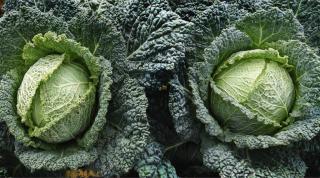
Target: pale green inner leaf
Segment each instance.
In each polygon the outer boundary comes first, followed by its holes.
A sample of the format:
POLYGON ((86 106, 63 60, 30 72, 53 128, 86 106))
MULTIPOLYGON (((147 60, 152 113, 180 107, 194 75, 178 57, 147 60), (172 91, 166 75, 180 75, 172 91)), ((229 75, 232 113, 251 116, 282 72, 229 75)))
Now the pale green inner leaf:
POLYGON ((89 76, 86 70, 81 66, 75 63, 70 63, 61 65, 49 79, 44 83, 40 87, 35 97, 33 108, 32 112, 33 120, 38 127, 42 127, 53 119, 65 115, 69 112, 67 108, 71 107, 77 103, 79 103, 85 93, 89 90, 90 84, 89 76))
POLYGON ((24 76, 23 80, 18 90, 17 99, 17 111, 18 113, 21 117, 23 123, 30 127, 34 127, 34 125, 31 119, 30 120, 31 116, 30 112, 32 105, 33 99, 36 93, 38 88, 41 84, 41 82, 47 80, 62 63, 63 63, 64 59, 64 55, 48 55, 48 56, 41 58, 32 66, 29 69, 24 76))
POLYGON ((217 94, 213 93, 212 98, 212 111, 226 124, 230 125, 233 129, 240 130, 250 130, 258 133, 260 128, 266 130, 267 128, 265 124, 269 125, 274 122, 281 124, 288 116, 295 98, 294 84, 287 70, 288 67, 292 67, 287 64, 287 57, 280 57, 278 52, 273 49, 262 50, 258 50, 242 51, 234 54, 219 67, 213 75, 213 85, 226 94, 225 97, 213 97, 217 94), (241 113, 234 113, 235 111, 240 112, 237 108, 233 111, 225 111, 224 108, 229 108, 230 102, 226 97, 231 97, 233 101, 239 104, 239 107, 245 107, 250 113, 254 114, 256 119, 252 120, 254 118, 247 116, 246 118, 237 116, 241 113), (234 128, 237 124, 238 122, 239 128, 234 128), (216 111, 221 109, 225 112, 216 111), (268 55, 265 57, 262 55, 268 55))

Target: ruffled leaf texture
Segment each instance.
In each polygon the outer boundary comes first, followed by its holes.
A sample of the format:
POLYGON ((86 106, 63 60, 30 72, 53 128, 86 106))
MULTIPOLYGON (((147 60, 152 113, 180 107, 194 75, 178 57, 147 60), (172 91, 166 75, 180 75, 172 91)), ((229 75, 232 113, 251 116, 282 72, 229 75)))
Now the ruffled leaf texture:
POLYGON ((251 13, 258 11, 256 10, 266 9, 266 10, 271 7, 272 7, 272 0, 222 0, 225 2, 230 3, 235 5, 240 9, 246 10, 247 11, 251 13))
MULTIPOLYGON (((126 40, 127 52, 126 60, 123 66, 131 77, 137 78, 140 84, 145 87, 150 102, 157 99, 153 98, 162 95, 169 104, 169 114, 165 111, 161 111, 163 115, 173 118, 173 126, 181 138, 189 138, 192 136, 195 124, 190 116, 189 110, 179 106, 186 105, 187 98, 182 97, 185 92, 182 87, 177 88, 176 84, 184 83, 183 79, 185 64, 185 40, 188 36, 187 32, 191 24, 181 19, 180 16, 172 11, 167 1, 163 0, 150 1, 146 0, 131 0, 117 3, 117 8, 114 12, 119 14, 116 22, 120 24, 118 29, 121 29, 123 37, 126 40), (170 101, 175 99, 176 102, 170 101), (183 111, 178 110, 183 109, 183 111)), ((158 106, 154 106, 149 110, 154 110, 158 106)), ((105 14, 109 14, 106 9, 105 14)), ((154 127, 160 128, 156 124, 154 127)), ((160 124, 165 122, 158 122, 160 124)), ((152 115, 150 118, 153 119, 152 115)))
POLYGON ((271 0, 272 6, 275 6, 280 8, 281 9, 291 9, 297 18, 303 26, 306 37, 306 42, 313 47, 317 48, 319 54, 320 42, 320 26, 319 28, 320 20, 320 2, 316 0, 284 0, 286 1, 278 0, 271 0))
POLYGON ((82 2, 77 0, 64 1, 60 0, 55 1, 49 0, 10 0, 4 2, 4 6, 3 8, 4 12, 8 12, 14 10, 18 10, 25 6, 30 7, 37 9, 42 12, 47 12, 51 11, 52 14, 56 16, 62 17, 64 20, 68 21, 73 18, 75 14, 79 13, 84 8, 83 6, 85 1, 82 2))
POLYGON ((222 143, 220 141, 204 136, 202 138, 202 142, 203 164, 212 170, 217 171, 221 177, 228 177, 232 178, 243 177, 277 177, 281 178, 286 177, 304 177, 307 167, 300 157, 297 151, 284 147, 270 148, 266 150, 263 149, 259 150, 254 150, 240 149, 228 144, 222 143))
POLYGON ((309 140, 317 134, 319 130, 319 120, 317 116, 319 110, 317 106, 317 95, 318 88, 315 76, 319 62, 319 58, 312 49, 302 42, 296 40, 292 40, 287 42, 282 40, 299 39, 303 38, 301 31, 301 26, 293 17, 290 12, 283 12, 278 9, 273 9, 269 11, 260 11, 238 22, 236 26, 224 30, 220 36, 216 38, 204 52, 203 62, 196 63, 190 68, 189 77, 190 86, 194 96, 194 101, 196 108, 197 118, 206 125, 206 130, 210 135, 215 136, 220 135, 222 139, 228 142, 234 142, 238 147, 257 148, 265 148, 278 145, 287 145, 293 142, 304 140, 309 140), (295 66, 295 74, 296 84, 299 92, 290 117, 296 118, 296 122, 281 130, 273 136, 267 135, 261 135, 257 136, 241 134, 231 133, 229 131, 223 132, 220 126, 211 114, 207 108, 208 104, 208 83, 211 73, 224 58, 235 52, 256 48, 273 48, 279 51, 280 55, 287 55, 289 59, 289 64, 295 66), (273 21, 274 25, 264 25, 265 29, 261 29, 263 32, 261 36, 254 36, 259 28, 255 29, 258 23, 265 23, 251 20, 267 16, 266 22, 270 23, 271 19, 279 19, 273 21), (277 34, 267 37, 273 30, 277 34), (288 31, 285 27, 290 27, 288 31), (272 41, 276 42, 268 43, 272 41))
POLYGON ((118 6, 123 7, 123 13, 125 16, 118 21, 122 27, 122 33, 126 41, 128 51, 125 65, 130 75, 138 78, 142 85, 146 87, 149 90, 159 91, 162 85, 167 85, 168 81, 173 78, 172 76, 178 71, 180 66, 183 66, 184 50, 184 39, 188 24, 186 21, 181 20, 179 16, 173 12, 171 10, 167 2, 163 0, 151 1, 144 0, 140 1, 132 0, 118 6))
POLYGON ((150 134, 149 130, 149 126, 146 113, 146 109, 148 105, 146 96, 145 96, 143 87, 139 86, 137 81, 128 77, 124 77, 122 73, 116 77, 114 81, 115 83, 112 87, 112 91, 114 94, 113 100, 111 100, 110 107, 107 117, 110 121, 105 129, 106 131, 102 133, 98 141, 98 148, 100 156, 94 164, 94 168, 100 171, 102 175, 107 176, 117 175, 125 173, 132 169, 137 159, 137 156, 141 154, 147 145, 150 134))
POLYGON ((138 172, 139 176, 139 177, 146 178, 144 177, 153 178, 178 178, 175 168, 172 166, 169 160, 165 160, 164 155, 164 147, 158 143, 156 142, 151 142, 147 147, 145 151, 140 156, 134 169, 138 172))
POLYGON ((303 25, 306 38, 306 42, 311 46, 317 48, 319 54, 319 45, 320 45, 319 41, 320 27, 319 29, 320 17, 319 10, 320 6, 320 2, 316 0, 259 0, 230 0, 227 2, 232 3, 237 5, 239 9, 244 9, 250 12, 254 12, 260 9, 269 9, 273 7, 277 7, 283 10, 289 9, 293 11, 293 13, 299 21, 303 25))
MULTIPOLYGON (((303 29, 291 11, 282 11, 277 8, 273 8, 268 10, 261 9, 254 13, 246 15, 222 31, 219 36, 213 35, 206 39, 212 39, 210 43, 200 43, 201 45, 194 44, 195 49, 199 50, 194 57, 189 60, 188 77, 188 83, 192 96, 192 103, 196 117, 205 127, 206 136, 202 139, 203 161, 204 165, 210 169, 217 172, 223 177, 303 177, 306 171, 306 165, 299 156, 297 149, 290 149, 291 144, 302 141, 308 142, 318 134, 319 130, 319 111, 318 103, 319 93, 318 78, 319 56, 317 56, 315 51, 302 41, 304 40, 303 29), (298 92, 294 106, 289 116, 294 122, 283 128, 273 135, 253 135, 234 133, 222 127, 209 110, 209 83, 212 74, 221 62, 229 57, 232 53, 253 49, 267 49, 272 48, 278 50, 281 56, 288 56, 289 64, 294 66, 292 75, 298 92)), ((210 23, 204 24, 204 26, 210 27, 210 23)))
POLYGON ((8 168, 9 166, 5 163, 7 163, 10 156, 7 155, 13 152, 14 145, 13 140, 6 126, 3 122, 0 122, 0 177, 3 177, 8 176, 8 168))
POLYGON ((148 103, 143 89, 136 80, 127 76, 120 64, 124 62, 126 54, 124 39, 110 21, 110 18, 92 10, 93 6, 86 3, 80 4, 76 1, 38 1, 6 1, 6 12, 0 20, 0 38, 3 43, 0 44, 0 70, 1 78, 0 87, 1 105, 0 118, 5 121, 15 139, 15 154, 26 167, 31 170, 47 170, 52 171, 87 166, 91 163, 95 163, 97 170, 103 175, 123 174, 133 167, 137 156, 142 152, 147 144, 147 138, 149 134, 149 126, 146 113, 148 103), (85 147, 80 147, 72 144, 63 149, 54 148, 47 150, 32 147, 28 144, 42 145, 39 140, 28 137, 23 125, 19 122, 19 118, 16 112, 16 91, 19 86, 26 67, 21 55, 23 46, 32 39, 34 35, 49 31, 62 34, 88 48, 93 55, 98 56, 102 73, 99 77, 99 84, 97 88, 97 101, 96 119, 80 142, 85 147), (68 8, 73 9, 70 14, 58 13, 68 8), (110 62, 114 70, 111 77, 110 62), (110 93, 108 89, 113 79, 110 93), (111 101, 111 92, 113 100, 111 101))
POLYGON ((190 21, 205 10, 214 3, 214 1, 208 0, 168 0, 170 6, 172 10, 180 16, 183 20, 190 21))
MULTIPOLYGON (((180 66, 184 65, 184 41, 189 24, 188 22, 181 20, 177 14, 171 11, 168 3, 164 0, 150 1, 145 0, 141 1, 131 0, 132 1, 105 2, 101 1, 98 6, 96 12, 107 16, 111 15, 114 20, 113 22, 122 35, 126 41, 127 52, 126 53, 126 60, 118 62, 130 75, 138 79, 139 84, 143 86, 148 97, 148 114, 152 135, 160 142, 166 144, 177 140, 174 127, 176 127, 179 133, 183 137, 189 137, 193 134, 186 130, 195 125, 189 116, 187 122, 181 120, 177 120, 171 125, 170 115, 168 112, 168 89, 170 89, 169 83, 172 78, 178 78, 177 74, 181 75, 180 66), (117 4, 114 6, 111 4, 117 4)), ((184 104, 185 100, 178 103, 184 104)), ((189 111, 185 110, 187 115, 189 111)), ((169 91, 173 94, 177 94, 176 93, 169 91)))
MULTIPOLYGON (((175 124, 175 128, 181 139, 188 140, 196 140, 200 128, 199 123, 194 121, 195 115, 192 96, 187 78, 188 78, 185 74, 189 65, 199 58, 197 57, 202 55, 204 49, 220 31, 233 23, 245 15, 246 11, 239 11, 236 6, 225 3, 218 2, 212 3, 188 1, 185 4, 179 1, 175 3, 170 1, 172 8, 176 8, 175 12, 177 12, 181 17, 185 19, 183 14, 180 14, 178 9, 181 8, 187 10, 194 11, 195 15, 186 20, 190 21, 188 27, 188 36, 184 39, 185 47, 185 57, 184 62, 185 64, 177 75, 170 81, 169 100, 168 99, 170 113, 175 124), (189 9, 192 5, 196 5, 193 8, 199 7, 199 9, 189 9)), ((185 12, 189 14, 193 12, 185 12)))

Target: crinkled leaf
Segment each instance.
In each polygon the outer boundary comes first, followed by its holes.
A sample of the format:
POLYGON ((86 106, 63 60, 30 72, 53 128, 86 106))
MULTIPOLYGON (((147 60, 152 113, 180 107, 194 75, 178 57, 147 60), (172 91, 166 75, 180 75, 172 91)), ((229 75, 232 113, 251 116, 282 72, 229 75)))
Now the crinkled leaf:
POLYGON ((69 23, 69 28, 72 33, 77 40, 84 46, 88 47, 91 52, 95 55, 99 55, 104 56, 104 58, 112 63, 116 63, 123 62, 125 59, 127 51, 124 40, 120 32, 116 29, 112 23, 111 19, 106 16, 102 16, 98 14, 93 14, 88 10, 83 10, 82 12, 77 14, 69 23))
POLYGON ((117 1, 109 0, 100 0, 98 1, 88 1, 92 3, 90 4, 96 4, 90 6, 92 11, 95 13, 105 17, 103 18, 108 18, 112 19, 111 22, 119 31, 119 32, 123 32, 124 30, 124 26, 125 16, 127 16, 127 7, 131 2, 132 1, 124 0, 115 0, 117 1))
POLYGON ((144 1, 131 0, 126 7, 126 15, 122 21, 123 31, 123 35, 127 41, 127 50, 128 48, 127 60, 122 66, 128 71, 131 76, 138 78, 143 85, 153 90, 158 90, 163 84, 166 85, 168 81, 173 77, 171 76, 179 71, 179 67, 184 65, 184 40, 189 23, 180 19, 178 15, 172 12, 167 2, 163 0, 157 1, 144 1))
MULTIPOLYGON (((23 70, 12 71, 4 76, 1 81, 1 105, 6 107, 1 107, 1 116, 6 122, 16 140, 24 143, 27 145, 16 144, 16 154, 19 158, 28 168, 33 169, 59 170, 66 168, 75 168, 89 164, 97 158, 98 154, 95 148, 91 148, 98 138, 98 134, 104 126, 106 122, 105 116, 108 109, 108 102, 111 96, 108 89, 111 84, 110 79, 111 70, 110 63, 102 57, 94 59, 100 66, 93 65, 92 61, 88 60, 85 63, 94 71, 101 67, 101 72, 97 96, 98 100, 97 107, 96 118, 82 138, 78 140, 78 144, 88 148, 88 151, 79 146, 77 148, 74 143, 70 143, 66 150, 65 154, 61 154, 61 149, 55 148, 56 146, 49 145, 32 138, 28 137, 24 126, 18 122, 19 118, 16 114, 16 100, 15 96, 23 75, 23 70), (30 147, 30 145, 39 146, 50 149, 50 150, 35 149, 30 147)), ((19 45, 15 48, 9 48, 5 46, 1 49, 1 60, 8 63, 10 58, 2 57, 2 55, 15 57, 23 62, 21 57, 23 45, 30 41, 33 36, 39 33, 45 33, 50 30, 59 34, 64 32, 70 37, 74 36, 69 31, 66 24, 59 18, 52 16, 51 12, 45 13, 41 12, 37 9, 33 9, 26 7, 22 7, 20 11, 10 11, 1 19, 1 23, 5 24, 9 28, 2 28, 1 38, 8 44, 19 45)), ((35 44, 51 50, 45 50, 39 53, 29 53, 28 57, 32 59, 28 61, 33 61, 35 57, 40 57, 53 51, 61 53, 68 51, 67 53, 71 53, 70 56, 85 55, 85 58, 90 58, 89 50, 75 43, 60 36, 58 40, 48 44, 41 41, 41 37, 36 39, 35 44), (59 40, 66 43, 61 46, 57 45, 59 40), (67 48, 73 45, 73 49, 67 48), (72 51, 78 48, 78 52, 72 51)), ((21 64, 8 65, 7 71, 21 64)), ((110 56, 115 57, 112 53, 116 52, 110 49, 110 56)), ((29 44, 29 48, 31 52, 35 52, 29 44)), ((98 74, 94 79, 97 81, 98 74)), ((104 55, 109 54, 105 51, 104 55)), ((100 24, 91 24, 97 26, 100 24)), ((55 38, 51 36, 50 39, 55 38)), ((103 45, 107 45, 105 42, 103 45)))
POLYGON ((175 169, 168 160, 163 160, 163 150, 164 152, 163 147, 159 144, 155 142, 151 142, 147 147, 145 151, 141 154, 139 159, 135 167, 135 171, 136 169, 139 174, 139 177, 158 178, 176 178, 178 177, 176 173, 175 169))
POLYGON ((293 13, 289 11, 282 11, 277 8, 273 8, 267 11, 265 10, 260 10, 251 15, 248 16, 236 23, 236 27, 247 34, 251 38, 253 42, 256 47, 260 47, 263 43, 275 41, 280 39, 284 40, 295 39, 303 39, 304 35, 303 34, 303 28, 296 18, 295 18, 293 13))
POLYGON ((173 11, 176 13, 184 20, 190 21, 191 20, 196 16, 201 13, 208 8, 208 6, 212 5, 213 3, 213 1, 209 0, 169 0, 169 4, 173 11))
POLYGON ((173 121, 175 129, 175 130, 180 136, 181 137, 185 139, 193 139, 197 137, 200 126, 194 119, 194 115, 192 113, 193 109, 191 104, 190 103, 191 98, 190 93, 179 81, 178 79, 174 79, 170 81, 169 99, 168 104, 173 121))
MULTIPOLYGON (((250 135, 234 134, 226 131, 221 138, 226 142, 233 141, 238 147, 259 148, 264 148, 279 145, 287 145, 293 142, 310 139, 318 133, 319 129, 319 121, 317 115, 319 109, 316 105, 318 98, 317 74, 319 57, 315 55, 315 52, 301 42, 293 41, 288 43, 288 45, 284 42, 265 43, 261 48, 273 48, 279 51, 281 56, 288 56, 288 64, 294 66, 295 74, 293 78, 299 80, 297 88, 298 96, 297 100, 294 105, 293 110, 289 117, 296 118, 297 121, 285 128, 273 136, 265 135, 256 136, 250 135)), ((220 63, 233 53, 254 48, 253 42, 255 38, 240 31, 232 27, 224 30, 220 36, 216 38, 204 52, 204 61, 194 64, 190 69, 189 75, 190 75, 189 81, 195 99, 194 102, 197 107, 196 111, 197 117, 201 122, 206 124, 206 130, 211 135, 221 135, 221 131, 219 125, 211 115, 208 109, 208 82, 212 73, 220 63), (202 100, 196 99, 200 97, 202 100)), ((282 12, 276 8, 269 11, 262 10, 241 20, 237 27, 244 22, 248 21, 253 18, 259 18, 261 14, 261 19, 265 18, 268 13, 270 15, 267 19, 280 16, 286 17, 284 21, 294 26, 290 36, 273 36, 269 40, 278 40, 291 38, 296 39, 300 34, 300 26, 293 17, 290 12, 282 12), (270 14, 275 13, 272 17, 270 14)), ((248 25, 241 27, 242 31, 247 31, 248 25)), ((280 32, 286 29, 286 27, 282 27, 280 32)), ((250 24, 253 26, 257 24, 250 24)))
POLYGON ((146 112, 148 103, 143 88, 139 86, 137 81, 123 75, 115 75, 115 84, 112 86, 113 100, 111 100, 109 111, 107 115, 108 122, 104 132, 101 135, 98 141, 98 146, 99 158, 95 164, 95 168, 99 170, 103 176, 119 175, 127 172, 133 167, 138 155, 143 151, 147 144, 150 135, 148 122, 146 112))
POLYGON ((252 13, 256 11, 261 9, 265 9, 270 8, 271 5, 272 7, 272 0, 229 0, 226 2, 231 3, 237 5, 239 9, 243 9, 251 13, 252 13))
POLYGON ((272 4, 270 5, 278 7, 281 9, 291 9, 302 25, 303 25, 305 34, 307 39, 307 43, 314 47, 320 48, 320 10, 319 12, 320 6, 320 2, 317 0, 271 0, 272 4))
POLYGON ((173 96, 171 100, 178 100, 180 103, 173 104, 169 106, 170 111, 173 115, 174 119, 174 126, 181 137, 185 138, 189 138, 193 131, 189 129, 193 128, 193 122, 188 111, 185 113, 174 114, 182 108, 177 105, 186 103, 187 98, 180 98, 182 95, 172 91, 180 90, 181 83, 183 83, 183 72, 185 65, 185 47, 184 43, 187 36, 188 29, 191 24, 185 21, 181 20, 179 16, 171 10, 168 2, 163 0, 157 1, 141 1, 133 0, 126 4, 126 15, 120 22, 122 23, 123 35, 127 42, 127 47, 128 51, 126 60, 122 65, 131 76, 137 78, 142 85, 150 92, 166 92, 169 88, 171 95, 178 94, 178 96, 173 96), (169 87, 170 83, 171 84, 176 86, 169 87), (179 125, 184 122, 184 125, 179 125))
POLYGON ((0 26, 4 28, 0 28, 0 42, 1 40, 0 49, 1 50, 0 57, 0 75, 4 74, 7 71, 16 67, 20 67, 23 68, 25 63, 22 57, 22 53, 23 47, 26 43, 32 39, 34 35, 41 33, 45 33, 50 30, 59 33, 64 33, 70 36, 70 33, 67 29, 67 25, 60 19, 55 17, 50 13, 42 13, 37 9, 27 8, 23 8, 20 12, 14 11, 9 12, 4 15, 0 20, 0 26))
POLYGON ((227 144, 224 144, 211 138, 202 137, 202 141, 203 163, 210 169, 219 172, 221 177, 289 177, 304 177, 307 168, 305 164, 297 153, 293 151, 288 148, 276 148, 265 150, 245 150, 239 149, 227 144))
POLYGON ((28 168, 32 170, 38 170, 43 169, 51 171, 54 171, 68 168, 75 169, 81 166, 84 166, 89 164, 96 160, 98 156, 97 150, 94 148, 88 151, 84 149, 78 148, 68 148, 61 150, 51 150, 53 151, 40 150, 29 147, 26 147, 18 143, 17 142, 15 149, 15 153, 21 162, 28 168))
MULTIPOLYGON (((212 41, 216 36, 220 34, 222 30, 233 24, 238 20, 243 18, 247 13, 247 12, 243 10, 239 10, 236 5, 223 2, 217 2, 212 5, 208 7, 202 12, 197 14, 197 16, 190 21, 195 25, 193 25, 190 33, 192 33, 194 40, 192 45, 191 51, 187 51, 193 53, 194 53, 196 60, 201 60, 202 58, 203 49, 207 47, 212 41)), ((191 58, 187 60, 192 60, 191 58)), ((195 61, 190 61, 193 62, 195 61)))
POLYGON ((70 0, 66 1, 62 0, 53 0, 55 1, 49 0, 7 0, 9 1, 5 1, 4 8, 4 10, 6 13, 10 11, 23 9, 23 7, 29 7, 31 8, 40 10, 42 12, 47 12, 51 11, 52 14, 58 17, 62 17, 63 19, 68 21, 69 20, 77 13, 81 11, 81 4, 82 6, 81 1, 75 0, 70 0))

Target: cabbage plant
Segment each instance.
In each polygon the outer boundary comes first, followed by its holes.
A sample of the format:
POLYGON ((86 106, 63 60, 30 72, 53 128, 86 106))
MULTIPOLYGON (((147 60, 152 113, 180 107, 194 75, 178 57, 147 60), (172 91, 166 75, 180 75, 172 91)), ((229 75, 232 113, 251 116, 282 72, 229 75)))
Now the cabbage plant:
POLYGON ((101 15, 95 8, 95 3, 87 1, 5 1, 4 13, 0 20, 0 123, 5 125, 12 137, 14 144, 14 154, 25 167, 32 171, 42 170, 55 171, 91 166, 101 175, 109 176, 127 172, 134 166, 136 159, 143 151, 149 139, 149 125, 146 114, 148 102, 143 89, 136 80, 128 76, 121 64, 125 62, 126 52, 125 41, 112 22, 111 17, 101 15))
MULTIPOLYGON (((211 108, 216 108, 211 115, 210 111, 207 115, 214 119, 215 114, 224 111, 218 106, 213 106, 213 104, 221 99, 226 106, 238 107, 239 112, 235 112, 236 115, 244 112, 250 121, 262 119, 262 115, 269 120, 285 121, 281 129, 274 133, 264 133, 252 135, 250 132, 239 133, 237 130, 233 131, 230 127, 219 127, 225 124, 213 119, 216 122, 209 122, 208 117, 198 118, 204 122, 207 121, 209 135, 224 135, 223 140, 233 142, 238 146, 252 148, 267 147, 279 145, 286 145, 292 142, 310 138, 316 134, 313 129, 312 133, 305 130, 301 133, 296 131, 305 124, 317 128, 317 107, 316 103, 317 89, 316 82, 309 82, 317 79, 311 76, 313 71, 317 69, 318 57, 311 48, 301 41, 303 37, 302 27, 290 12, 283 12, 275 8, 268 11, 261 10, 238 21, 235 25, 222 31, 221 35, 215 38, 209 46, 204 50, 203 57, 211 66, 207 65, 203 68, 200 64, 195 66, 190 70, 203 71, 207 68, 209 75, 206 75, 205 72, 197 73, 198 77, 205 77, 205 80, 199 79, 199 90, 193 89, 193 92, 199 91, 199 94, 194 93, 195 96, 200 96, 204 102, 209 102, 210 97, 211 108), (217 80, 219 77, 228 76, 228 68, 233 71, 242 70, 232 65, 233 61, 241 60, 242 56, 244 61, 249 58, 243 67, 250 64, 250 57, 273 61, 278 67, 277 77, 281 77, 282 81, 276 79, 272 81, 273 71, 265 71, 266 75, 261 75, 254 83, 257 87, 250 91, 250 96, 243 93, 238 96, 232 94, 232 87, 228 89, 221 91, 225 86, 217 80), (306 69, 309 65, 301 67, 302 63, 308 64, 313 61, 313 70, 306 69), (279 110, 278 118, 266 113, 279 110), (293 50, 298 50, 305 56, 297 55, 293 50), (281 101, 285 101, 283 107, 277 107, 281 101), (264 81, 264 76, 267 76, 270 81, 264 81), (229 42, 227 37, 228 35, 233 37, 229 42), (259 105, 255 105, 256 100, 260 100, 259 105), (268 89, 268 82, 273 88, 268 89), (280 91, 281 87, 286 90, 286 92, 280 91), (216 99, 213 95, 220 95, 216 99), (307 88, 310 83, 314 84, 307 88), (211 88, 209 93, 207 87, 211 88), (283 129, 284 125, 288 128, 283 129), (264 139, 259 140, 260 136, 264 139), (312 60, 308 59, 309 55, 312 60), (212 81, 210 86, 209 81, 212 81)), ((238 88, 237 95, 244 86, 250 88, 250 79, 248 79, 244 85, 238 88)), ((242 81, 232 82, 232 86, 240 86, 242 81)), ((254 70, 245 70, 242 72, 254 72, 260 68, 256 66, 254 70)), ((252 128, 263 126, 252 123, 252 128)), ((242 117, 240 121, 236 118, 239 122, 247 119, 242 117)), ((227 114, 233 113, 229 109, 227 114)), ((243 91, 249 91, 246 87, 243 91)), ((228 119, 224 115, 222 119, 228 119)), ((237 66, 237 62, 233 65, 237 66)), ((247 77, 252 74, 245 75, 247 77)))
MULTIPOLYGON (((191 93, 185 92, 184 97, 189 99, 189 108, 193 108, 195 118, 203 124, 204 130, 200 131, 202 159, 204 165, 211 170, 227 177, 251 176, 274 177, 301 177, 305 175, 306 166, 299 154, 299 149, 294 147, 297 143, 312 144, 309 140, 315 137, 319 131, 319 108, 318 104, 319 92, 318 82, 320 59, 316 54, 316 50, 304 43, 305 38, 302 26, 291 11, 282 11, 277 8, 271 8, 267 10, 261 9, 254 13, 248 13, 243 9, 226 14, 219 10, 232 8, 233 5, 222 2, 212 5, 191 20, 194 25, 190 32, 192 41, 187 50, 188 63, 187 74, 188 83, 184 85, 191 93)), ((176 109, 176 116, 181 113, 176 109)))
POLYGON ((89 126, 95 99, 96 88, 100 71, 98 60, 89 51, 73 41, 67 39, 66 36, 59 36, 50 32, 45 33, 47 34, 34 36, 33 43, 29 43, 25 45, 22 55, 25 61, 32 64, 25 73, 17 92, 17 112, 21 119, 21 121, 28 129, 29 136, 37 138, 48 143, 61 143, 74 139, 84 131, 89 126), (63 47, 64 51, 60 51, 62 54, 46 54, 45 50, 52 50, 45 47, 47 43, 55 47, 63 47))

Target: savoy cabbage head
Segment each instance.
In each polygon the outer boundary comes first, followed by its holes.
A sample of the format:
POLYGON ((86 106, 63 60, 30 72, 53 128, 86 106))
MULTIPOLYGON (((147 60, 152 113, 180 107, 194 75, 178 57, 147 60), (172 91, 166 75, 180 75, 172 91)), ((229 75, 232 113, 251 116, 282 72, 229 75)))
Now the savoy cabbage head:
POLYGON ((256 49, 234 53, 219 66, 214 73, 210 82, 210 105, 211 111, 224 126, 234 132, 254 135, 267 134, 271 134, 278 130, 285 123, 290 111, 295 98, 295 91, 293 82, 286 68, 288 65, 288 59, 280 56, 277 50, 271 48, 263 50, 256 49))
POLYGON ((149 126, 146 113, 148 103, 143 89, 136 80, 129 77, 120 64, 124 63, 126 54, 125 42, 121 34, 116 28, 109 17, 105 16, 94 10, 91 2, 67 1, 20 1, 6 1, 4 14, 0 19, 0 75, 0 107, 0 121, 5 123, 15 142, 15 154, 24 166, 32 170, 43 170, 54 171, 72 168, 78 168, 94 164, 99 174, 108 176, 127 172, 132 168, 138 156, 143 150, 149 139, 149 126))

